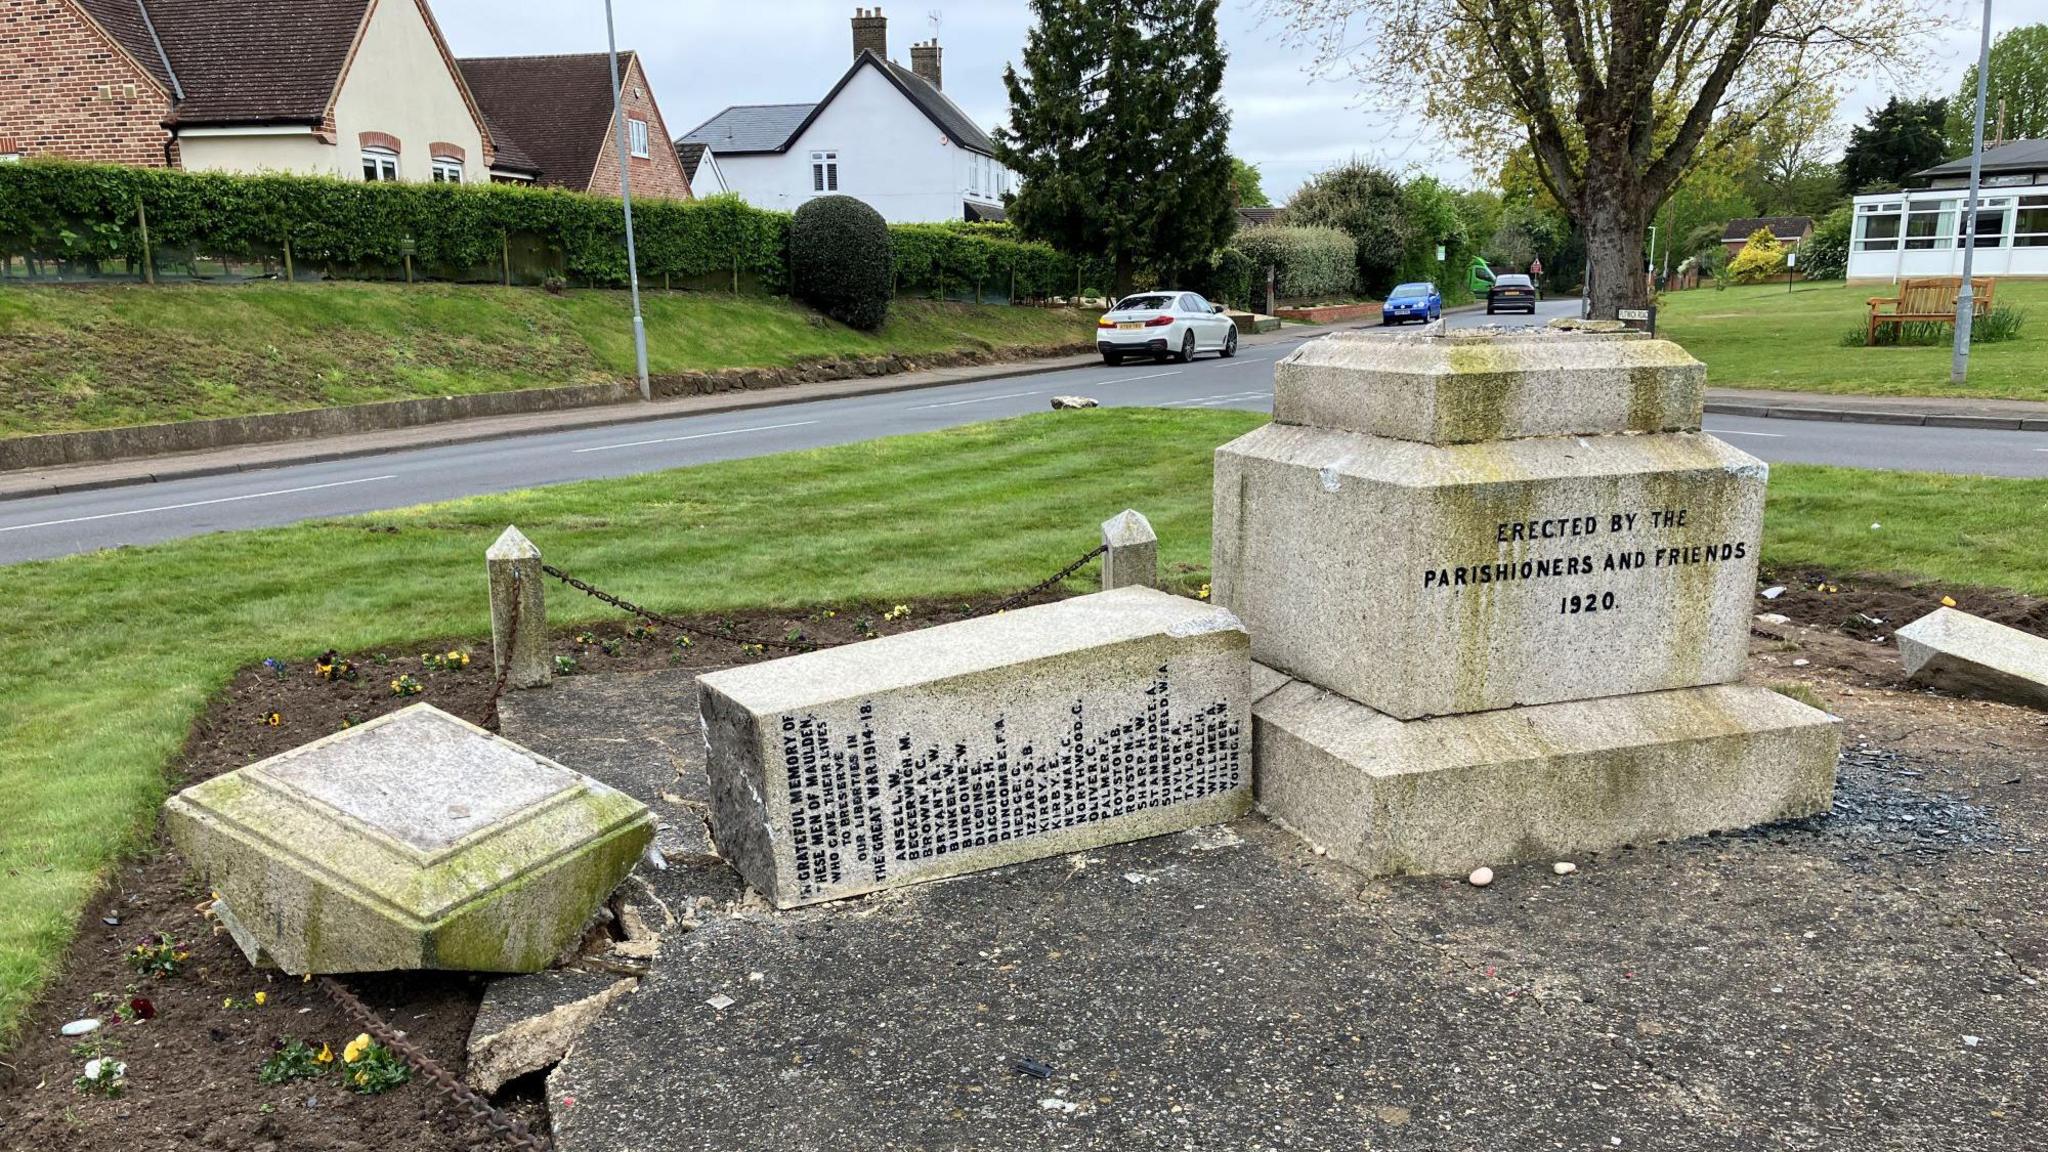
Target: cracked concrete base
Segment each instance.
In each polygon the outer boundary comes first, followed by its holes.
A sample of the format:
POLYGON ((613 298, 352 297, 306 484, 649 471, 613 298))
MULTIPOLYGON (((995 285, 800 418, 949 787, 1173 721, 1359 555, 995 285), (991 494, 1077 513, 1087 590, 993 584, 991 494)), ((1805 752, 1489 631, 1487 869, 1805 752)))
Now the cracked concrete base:
POLYGON ((487 1095, 496 1093, 507 1081, 553 1066, 609 1003, 633 990, 635 979, 571 970, 557 970, 495 981, 486 991, 470 1035, 464 1082, 487 1095))

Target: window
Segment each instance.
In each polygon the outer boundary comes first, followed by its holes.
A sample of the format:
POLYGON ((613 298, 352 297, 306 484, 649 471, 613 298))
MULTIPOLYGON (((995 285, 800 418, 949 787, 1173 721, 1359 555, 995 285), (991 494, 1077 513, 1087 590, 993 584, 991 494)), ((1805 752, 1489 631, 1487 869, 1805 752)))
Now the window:
POLYGON ((398 158, 395 152, 379 148, 367 148, 362 153, 364 180, 370 182, 393 182, 398 180, 398 158))
POLYGON ((630 148, 632 156, 645 159, 650 156, 648 124, 644 120, 629 118, 627 122, 630 148))
POLYGON ((435 157, 432 162, 432 171, 431 178, 433 182, 459 184, 463 182, 463 173, 464 167, 461 161, 449 158, 435 157))
POLYGON ((2048 247, 2048 196, 2026 196, 2019 200, 2015 217, 2013 242, 2015 247, 2048 247))
POLYGON ((813 188, 814 192, 836 192, 839 188, 838 159, 836 151, 821 151, 811 153, 813 188))
POLYGON ((1854 235, 1856 251, 1897 251, 1900 244, 1901 216, 1902 204, 1897 201, 1883 204, 1858 206, 1854 235))
POLYGON ((1904 245, 1907 250, 1951 249, 1955 246, 1957 215, 1955 202, 1950 200, 1910 204, 1907 214, 1904 245))
POLYGON ((981 161, 979 157, 969 154, 968 159, 968 192, 978 194, 981 186, 980 176, 981 170, 981 161))

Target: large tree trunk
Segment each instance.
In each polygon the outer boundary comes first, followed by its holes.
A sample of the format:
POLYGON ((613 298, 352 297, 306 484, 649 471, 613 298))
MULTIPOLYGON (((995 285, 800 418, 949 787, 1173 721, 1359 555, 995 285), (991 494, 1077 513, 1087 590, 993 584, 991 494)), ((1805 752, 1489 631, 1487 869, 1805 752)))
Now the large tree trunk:
POLYGON ((1113 299, 1120 299, 1131 294, 1134 289, 1135 272, 1134 259, 1129 249, 1121 246, 1116 251, 1113 268, 1113 299))
POLYGON ((1633 172, 1611 168, 1604 172, 1589 163, 1580 222, 1585 234, 1591 318, 1613 320, 1621 308, 1642 309, 1649 304, 1649 287, 1646 273, 1645 234, 1651 205, 1636 185, 1633 172))

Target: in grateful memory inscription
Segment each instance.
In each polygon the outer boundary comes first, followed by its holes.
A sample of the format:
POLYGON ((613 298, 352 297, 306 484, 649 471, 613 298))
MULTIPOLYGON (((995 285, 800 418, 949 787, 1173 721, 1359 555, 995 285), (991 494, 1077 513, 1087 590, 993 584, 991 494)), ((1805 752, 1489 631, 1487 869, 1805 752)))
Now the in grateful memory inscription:
POLYGON ((1626 606, 1626 592, 1602 585, 1601 576, 1745 561, 1751 556, 1752 544, 1748 539, 1687 540, 1691 510, 1680 506, 1497 523, 1492 542, 1496 549, 1536 546, 1548 554, 1467 564, 1431 564, 1421 574, 1422 587, 1427 591, 1585 577, 1589 578, 1557 594, 1558 615, 1584 615, 1617 610, 1626 606))
POLYGON ((853 731, 834 732, 828 721, 810 713, 783 714, 779 724, 796 879, 805 897, 852 880, 881 884, 893 876, 892 868, 1228 792, 1243 784, 1240 726, 1225 701, 1213 700, 1177 717, 1169 668, 1161 666, 1138 711, 1101 723, 1077 697, 1063 729, 1015 738, 1006 715, 996 714, 984 739, 971 749, 967 741, 930 742, 907 730, 878 734, 874 703, 862 703, 853 731))

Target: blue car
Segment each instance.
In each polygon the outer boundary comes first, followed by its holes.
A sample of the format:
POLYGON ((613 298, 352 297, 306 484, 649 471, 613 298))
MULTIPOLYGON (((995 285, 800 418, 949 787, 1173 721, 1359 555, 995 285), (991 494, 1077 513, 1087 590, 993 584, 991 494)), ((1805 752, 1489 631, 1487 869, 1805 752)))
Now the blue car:
POLYGON ((1416 282, 1399 285, 1390 293, 1382 308, 1382 325, 1402 324, 1412 320, 1426 322, 1440 318, 1442 311, 1441 293, 1433 283, 1416 282))

